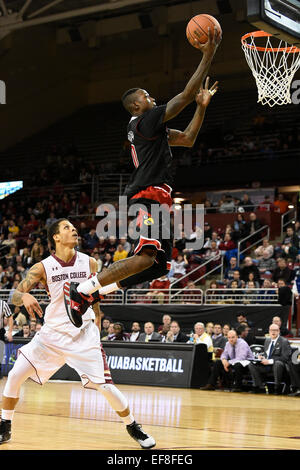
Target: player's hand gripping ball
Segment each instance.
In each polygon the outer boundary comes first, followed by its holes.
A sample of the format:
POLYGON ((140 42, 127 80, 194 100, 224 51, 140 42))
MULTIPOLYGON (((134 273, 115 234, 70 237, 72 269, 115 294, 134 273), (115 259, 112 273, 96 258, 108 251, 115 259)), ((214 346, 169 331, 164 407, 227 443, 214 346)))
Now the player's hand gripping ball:
POLYGON ((201 14, 193 17, 189 22, 186 28, 186 35, 188 40, 193 47, 200 49, 202 44, 205 44, 209 39, 209 33, 208 28, 213 36, 216 28, 217 40, 220 42, 222 35, 222 30, 220 25, 218 21, 213 16, 206 14, 201 14))

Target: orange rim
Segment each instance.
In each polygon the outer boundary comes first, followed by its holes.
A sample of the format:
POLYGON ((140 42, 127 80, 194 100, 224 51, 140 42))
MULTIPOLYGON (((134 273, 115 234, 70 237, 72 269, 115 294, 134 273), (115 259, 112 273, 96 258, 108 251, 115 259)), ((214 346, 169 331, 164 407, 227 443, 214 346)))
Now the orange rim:
POLYGON ((296 53, 300 52, 300 49, 295 46, 276 48, 270 47, 272 48, 258 46, 250 44, 248 44, 246 40, 250 37, 269 37, 273 36, 273 35, 264 31, 260 30, 252 32, 246 34, 241 37, 241 41, 244 46, 250 49, 255 49, 262 52, 269 51, 278 52, 296 53))

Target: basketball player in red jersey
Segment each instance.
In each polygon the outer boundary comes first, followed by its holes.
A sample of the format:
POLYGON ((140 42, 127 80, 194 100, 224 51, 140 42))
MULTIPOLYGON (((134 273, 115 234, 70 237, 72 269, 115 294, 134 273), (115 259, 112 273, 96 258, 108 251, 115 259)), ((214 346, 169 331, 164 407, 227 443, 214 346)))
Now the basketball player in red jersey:
POLYGON ((95 325, 100 326, 100 313, 99 306, 88 308, 86 312, 82 317, 82 324, 80 330, 70 322, 65 309, 63 289, 66 279, 74 279, 80 283, 88 278, 90 274, 97 271, 97 261, 85 254, 75 251, 75 247, 78 243, 78 234, 74 226, 67 219, 60 219, 49 226, 48 237, 49 241, 55 248, 55 253, 33 266, 13 294, 12 302, 19 306, 24 305, 31 317, 35 317, 35 313, 42 318, 43 312, 37 301, 29 292, 37 284, 41 282, 46 286, 50 294, 50 302, 46 309, 44 323, 41 329, 30 342, 19 349, 19 355, 8 377, 3 393, 0 429, 0 444, 7 442, 11 439, 11 423, 16 405, 19 399, 20 387, 28 377, 42 385, 61 367, 66 363, 76 370, 81 379, 83 387, 96 390, 102 393, 112 407, 123 421, 129 434, 144 448, 150 448, 155 446, 155 440, 143 431, 140 425, 136 423, 133 416, 128 407, 128 401, 112 382, 104 351, 100 342, 99 328, 95 325))
POLYGON ((182 92, 169 101, 166 105, 156 106, 155 99, 150 96, 147 91, 140 88, 134 88, 125 92, 122 98, 123 105, 132 116, 127 128, 133 161, 135 168, 128 185, 125 190, 125 194, 129 199, 129 203, 143 206, 138 215, 136 223, 139 230, 139 238, 136 242, 134 255, 128 258, 114 263, 106 270, 79 285, 75 282, 68 284, 65 295, 65 303, 67 312, 72 323, 80 328, 81 322, 81 316, 92 302, 99 300, 99 293, 104 295, 121 288, 125 288, 138 283, 158 278, 166 274, 170 268, 172 241, 171 229, 167 230, 168 215, 163 207, 172 206, 171 189, 172 179, 171 172, 172 154, 169 146, 192 147, 196 139, 204 118, 206 109, 213 95, 217 90, 217 82, 209 89, 209 78, 206 79, 204 89, 202 85, 221 39, 218 31, 215 27, 214 33, 210 29, 208 35, 209 39, 206 43, 198 46, 203 54, 200 64, 182 92), (197 104, 196 110, 192 120, 183 132, 167 128, 166 122, 178 115, 183 109, 195 99, 197 104), (159 234, 155 239, 151 235, 151 226, 158 227, 159 234), (162 209, 160 215, 155 217, 153 207, 159 205, 162 209))

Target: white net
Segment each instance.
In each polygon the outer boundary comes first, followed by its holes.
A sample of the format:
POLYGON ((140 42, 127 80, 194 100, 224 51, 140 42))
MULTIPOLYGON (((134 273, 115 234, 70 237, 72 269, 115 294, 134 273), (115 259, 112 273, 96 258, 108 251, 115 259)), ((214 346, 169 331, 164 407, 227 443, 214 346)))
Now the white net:
POLYGON ((242 38, 242 47, 248 64, 256 81, 258 92, 258 102, 264 105, 267 104, 271 107, 275 105, 291 104, 290 87, 295 73, 300 65, 300 50, 293 46, 291 46, 284 41, 275 38, 267 33, 257 31, 246 35, 242 38), (266 43, 262 46, 257 46, 258 38, 261 38, 266 43), (272 41, 276 40, 279 44, 275 47, 272 41))

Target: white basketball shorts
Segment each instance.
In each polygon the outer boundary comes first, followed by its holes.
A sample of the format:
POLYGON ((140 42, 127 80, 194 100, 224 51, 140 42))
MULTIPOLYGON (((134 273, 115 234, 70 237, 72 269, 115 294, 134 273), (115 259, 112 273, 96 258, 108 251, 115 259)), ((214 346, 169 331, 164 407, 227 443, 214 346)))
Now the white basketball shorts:
POLYGON ((48 381, 51 376, 66 363, 71 367, 76 370, 81 379, 82 383, 85 388, 93 388, 92 386, 88 386, 89 382, 97 384, 106 383, 104 371, 104 364, 99 331, 96 325, 91 320, 86 328, 80 329, 77 336, 73 337, 65 333, 59 332, 45 325, 41 329, 33 338, 29 343, 19 349, 19 354, 22 354, 30 363, 36 372, 30 378, 41 385, 48 381))

